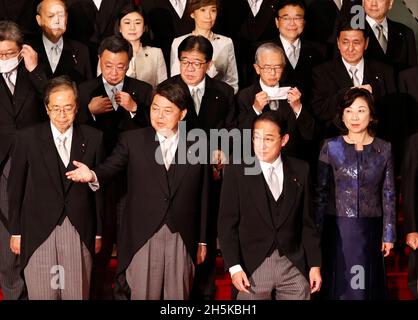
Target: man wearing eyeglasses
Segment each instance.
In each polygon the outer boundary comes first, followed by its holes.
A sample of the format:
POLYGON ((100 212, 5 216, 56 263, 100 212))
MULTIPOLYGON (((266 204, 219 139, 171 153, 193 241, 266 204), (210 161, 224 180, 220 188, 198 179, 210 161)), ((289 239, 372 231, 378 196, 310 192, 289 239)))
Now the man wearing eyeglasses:
POLYGON ((305 23, 305 6, 302 0, 285 0, 279 2, 277 9, 277 16, 275 20, 279 35, 276 41, 279 46, 284 50, 286 58, 286 65, 283 74, 283 78, 286 79, 286 82, 296 87, 301 91, 304 103, 309 101, 309 96, 311 91, 312 81, 312 68, 317 65, 323 62, 325 58, 326 48, 320 45, 306 40, 300 37, 304 31, 305 23))
POLYGON ((43 121, 46 117, 45 111, 42 107, 42 90, 47 80, 45 75, 38 65, 37 54, 31 47, 23 43, 23 36, 21 30, 14 22, 6 21, 0 21, 0 128, 0 244, 0 285, 4 299, 18 299, 24 297, 24 283, 19 273, 18 261, 16 256, 9 249, 7 243, 10 235, 7 229, 9 216, 8 212, 7 187, 8 176, 10 171, 11 155, 15 135, 17 130, 43 121))
POLYGON ((285 149, 286 153, 295 156, 303 158, 308 158, 309 154, 305 154, 305 147, 309 145, 315 134, 315 121, 305 106, 302 106, 301 99, 302 95, 297 87, 289 87, 280 82, 282 75, 286 65, 285 55, 282 49, 275 43, 264 43, 256 50, 254 67, 256 72, 259 76, 259 81, 239 92, 237 98, 239 109, 239 127, 245 129, 251 129, 254 119, 261 114, 267 111, 272 110, 277 111, 288 123, 290 139, 285 149))
POLYGON ((103 158, 102 133, 86 125, 73 125, 77 109, 77 87, 68 77, 61 76, 52 80, 46 85, 44 103, 50 121, 22 130, 18 132, 12 156, 13 160, 9 180, 10 231, 12 235, 10 241, 10 248, 15 255, 20 255, 21 268, 24 272, 29 300, 80 300, 89 298, 90 278, 93 256, 101 249, 101 237, 102 193, 99 189, 95 194, 87 185, 72 184, 64 174, 74 168, 72 160, 82 161, 96 166, 103 158))
MULTIPOLYGON (((138 127, 145 127, 149 125, 148 114, 152 90, 151 85, 139 80, 126 76, 132 54, 132 48, 129 42, 120 36, 111 36, 103 40, 99 48, 100 67, 103 73, 93 80, 85 82, 80 85, 80 111, 78 120, 83 123, 87 123, 103 132, 106 155, 110 154, 114 147, 121 132, 138 127)), ((108 275, 105 281, 107 265, 113 250, 113 245, 116 240, 116 231, 120 215, 123 210, 126 187, 125 176, 123 172, 115 178, 113 183, 108 185, 105 190, 105 199, 103 249, 97 257, 94 268, 92 298, 105 299, 112 299, 112 280, 108 275)))
MULTIPOLYGON (((231 86, 221 81, 209 77, 206 73, 212 64, 213 48, 211 42, 203 36, 189 36, 182 41, 178 48, 178 58, 180 62, 180 74, 170 78, 165 82, 179 84, 186 94, 190 106, 185 119, 188 131, 195 128, 203 129, 209 137, 210 129, 231 129, 236 126, 235 117, 234 92, 231 86)), ((218 150, 210 150, 210 158, 208 159, 212 164, 213 173, 211 183, 210 213, 208 223, 208 255, 206 261, 196 269, 195 285, 192 294, 192 298, 203 299, 214 299, 215 294, 216 240, 216 225, 220 190, 222 181, 222 171, 227 151, 221 151, 221 147, 218 142, 218 150)))

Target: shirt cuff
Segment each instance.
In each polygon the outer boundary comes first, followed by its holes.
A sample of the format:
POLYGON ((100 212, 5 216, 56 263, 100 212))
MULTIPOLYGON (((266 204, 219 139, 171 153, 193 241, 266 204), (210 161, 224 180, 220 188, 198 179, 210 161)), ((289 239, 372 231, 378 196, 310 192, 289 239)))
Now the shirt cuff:
POLYGON ((17 238, 21 238, 21 235, 12 235, 11 237, 17 238))
POLYGON ((102 236, 96 235, 95 239, 97 240, 102 239, 102 236))
POLYGON ((131 112, 130 113, 131 118, 134 118, 136 114, 136 111, 135 113, 131 112))
POLYGON ((244 270, 242 269, 241 265, 237 264, 238 265, 235 265, 229 268, 230 275, 231 277, 236 273, 244 270))
POLYGON ((94 180, 93 182, 89 182, 88 184, 90 188, 93 192, 97 191, 100 187, 100 185, 98 181, 97 177, 94 171, 92 171, 93 177, 94 175, 94 180))
POLYGON ((262 112, 259 112, 253 105, 252 107, 254 111, 257 115, 257 116, 261 115, 262 112))
POLYGON ((207 245, 206 243, 198 243, 198 245, 204 246, 208 246, 207 245))

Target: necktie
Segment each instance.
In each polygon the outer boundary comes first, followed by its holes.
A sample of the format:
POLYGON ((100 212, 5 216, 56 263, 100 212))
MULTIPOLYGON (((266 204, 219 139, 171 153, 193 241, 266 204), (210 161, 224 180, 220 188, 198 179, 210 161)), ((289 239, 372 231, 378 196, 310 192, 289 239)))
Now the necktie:
POLYGON ((118 105, 116 101, 116 95, 118 92, 118 91, 116 87, 112 87, 111 89, 112 95, 111 100, 113 108, 116 110, 118 109, 118 105))
POLYGON ((297 60, 296 46, 292 44, 291 45, 289 55, 289 57, 288 58, 294 70, 295 69, 297 64, 298 58, 297 60))
POLYGON ((335 3, 338 8, 338 10, 341 10, 342 4, 342 0, 334 0, 335 3))
POLYGON ((384 34, 383 30, 383 26, 381 24, 377 24, 376 26, 377 32, 378 30, 378 35, 377 39, 383 51, 386 53, 387 49, 387 40, 384 34))
POLYGON ((14 94, 15 85, 11 79, 12 72, 7 72, 9 73, 5 73, 5 77, 6 83, 12 95, 14 94))
POLYGON ((61 159, 65 166, 66 167, 68 166, 69 162, 69 154, 65 144, 67 139, 65 136, 61 135, 57 138, 58 142, 57 149, 61 159))
POLYGON ((353 85, 356 86, 356 87, 361 85, 361 84, 357 75, 358 70, 355 66, 351 66, 350 69, 349 68, 352 77, 353 85))
POLYGON ((278 110, 279 106, 279 101, 277 100, 270 100, 269 103, 270 109, 275 111, 278 110))
POLYGON ((255 16, 256 16, 258 12, 257 7, 258 0, 251 0, 251 10, 255 18, 255 16))
POLYGON ((167 171, 168 171, 172 161, 173 156, 171 150, 172 140, 170 139, 165 139, 163 142, 163 153, 164 163, 167 171))
POLYGON ((181 18, 184 12, 184 10, 182 2, 179 0, 175 0, 175 3, 174 8, 180 18, 181 18))
POLYGON ((55 72, 57 66, 59 61, 60 55, 60 50, 58 46, 59 45, 56 45, 52 47, 51 46, 50 61, 52 72, 55 72))
POLYGON ((192 96, 196 113, 198 116, 199 114, 201 101, 200 94, 200 90, 199 88, 196 88, 192 89, 192 96))
POLYGON ((280 193, 280 189, 279 180, 277 174, 275 173, 275 169, 272 165, 269 169, 268 185, 273 196, 276 201, 279 197, 281 192, 280 193))

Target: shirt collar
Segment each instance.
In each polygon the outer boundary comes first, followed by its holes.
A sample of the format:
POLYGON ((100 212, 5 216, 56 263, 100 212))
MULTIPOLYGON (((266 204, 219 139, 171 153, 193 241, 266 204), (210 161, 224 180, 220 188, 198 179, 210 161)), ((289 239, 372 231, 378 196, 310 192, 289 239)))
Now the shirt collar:
MULTIPOLYGON (((359 76, 364 74, 364 58, 362 58, 358 64, 354 66, 357 68, 359 76)), ((352 65, 347 62, 342 56, 341 58, 343 63, 348 72, 351 72, 349 71, 352 66, 352 65)))
POLYGON ((62 135, 68 139, 72 138, 73 130, 73 126, 72 124, 68 130, 62 134, 55 126, 52 122, 50 122, 50 126, 51 128, 54 141, 56 141, 58 137, 62 136, 62 135))
MULTIPOLYGON (((281 41, 283 46, 286 53, 291 49, 291 43, 281 35, 279 35, 281 41)), ((297 38, 293 44, 296 48, 298 50, 300 50, 301 46, 301 42, 300 38, 297 38)))
POLYGON ((51 49, 51 48, 56 46, 57 44, 58 46, 58 47, 62 52, 64 42, 63 39, 63 37, 61 36, 57 43, 54 43, 49 40, 43 33, 42 36, 42 40, 45 47, 47 54, 51 49))
POLYGON ((195 89, 199 89, 201 93, 204 93, 205 89, 205 85, 206 81, 205 80, 205 76, 202 81, 198 84, 195 86, 193 86, 187 85, 189 89, 190 93, 192 93, 192 90, 195 89))
POLYGON ((117 87, 115 88, 119 91, 122 91, 124 83, 124 80, 121 81, 121 82, 114 86, 109 84, 103 76, 102 75, 102 80, 106 90, 106 88, 110 90, 112 89, 110 88, 117 87))
POLYGON ((272 87, 265 85, 261 79, 261 77, 259 81, 262 91, 267 92, 269 96, 275 96, 279 87, 280 87, 279 82, 273 87, 272 87))
POLYGON ((273 166, 275 170, 279 169, 281 165, 282 167, 283 162, 281 157, 281 153, 278 158, 272 163, 269 163, 259 160, 261 168, 263 172, 268 172, 269 168, 273 166))
POLYGON ((179 140, 179 127, 178 129, 174 135, 168 138, 164 136, 158 132, 156 132, 160 144, 164 143, 167 140, 171 140, 173 142, 172 145, 173 146, 177 147, 179 140))
MULTIPOLYGON (((367 15, 366 14, 366 19, 373 31, 375 30, 375 27, 378 23, 372 18, 367 15)), ((381 24, 383 27, 383 31, 387 33, 388 29, 388 25, 387 18, 385 17, 381 24)))

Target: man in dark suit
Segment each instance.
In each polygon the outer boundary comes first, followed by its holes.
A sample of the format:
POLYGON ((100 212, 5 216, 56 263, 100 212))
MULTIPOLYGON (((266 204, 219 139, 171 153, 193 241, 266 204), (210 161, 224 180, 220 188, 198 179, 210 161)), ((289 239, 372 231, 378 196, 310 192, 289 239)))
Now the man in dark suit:
POLYGON ((7 244, 10 234, 7 229, 8 225, 8 215, 7 182, 10 169, 11 153, 15 134, 17 130, 37 123, 46 119, 46 114, 42 104, 42 95, 43 87, 47 80, 42 70, 37 64, 37 54, 30 46, 23 44, 23 35, 18 27, 14 22, 6 21, 0 21, 0 74, 0 162, 0 170, 1 174, 0 183, 0 286, 5 299, 18 299, 23 297, 24 283, 19 274, 18 260, 16 256, 12 254, 7 244), (24 63, 20 62, 23 57, 24 63))
POLYGON ((97 55, 97 50, 99 45, 103 39, 114 34, 115 34, 115 24, 116 18, 121 8, 132 1, 130 0, 66 0, 68 11, 68 26, 66 36, 69 38, 79 41, 88 47, 90 55, 90 62, 93 74, 96 74, 97 70, 97 64, 98 60, 97 55))
POLYGON ((227 165, 222 192, 218 225, 220 244, 226 267, 230 272, 233 285, 238 291, 237 299, 290 299, 294 300, 309 299, 311 293, 318 291, 321 285, 320 265, 321 260, 319 235, 314 225, 310 192, 309 171, 308 164, 300 160, 282 155, 281 149, 289 139, 286 129, 286 121, 281 118, 279 113, 270 111, 262 114, 254 123, 253 146, 256 158, 252 165, 238 164, 227 165))
POLYGON ((282 79, 293 86, 298 87, 302 94, 303 102, 309 102, 310 98, 312 83, 312 68, 325 61, 326 48, 318 44, 308 41, 301 37, 304 31, 305 21, 305 8, 304 3, 300 0, 284 0, 279 2, 277 9, 276 25, 279 32, 279 37, 277 40, 278 45, 284 50, 286 57, 286 65, 282 79))
MULTIPOLYGON (((196 128, 203 129, 209 137, 210 129, 225 129, 229 130, 235 127, 234 91, 232 87, 221 81, 209 77, 205 74, 212 64, 213 48, 209 40, 202 36, 189 36, 182 41, 178 48, 178 58, 180 62, 180 74, 169 79, 165 82, 179 84, 183 89, 189 101, 189 108, 185 119, 188 131, 196 128)), ((196 269, 195 285, 192 294, 193 298, 210 300, 214 299, 216 288, 215 284, 216 262, 216 240, 217 232, 216 227, 219 203, 219 197, 222 180, 221 175, 223 166, 222 159, 226 159, 225 154, 229 154, 231 150, 222 150, 220 142, 208 153, 213 155, 208 161, 212 162, 213 172, 210 185, 210 203, 208 225, 208 254, 205 263, 196 269)))
POLYGON ((364 88, 373 93, 378 111, 380 128, 384 131, 385 127, 384 123, 389 121, 387 113, 394 108, 389 107, 389 101, 388 97, 396 92, 396 88, 393 75, 393 71, 391 67, 375 61, 364 58, 364 53, 367 48, 368 42, 368 37, 367 32, 363 29, 353 29, 350 19, 346 19, 341 21, 338 28, 338 35, 337 44, 341 56, 327 63, 320 65, 313 69, 313 80, 312 109, 314 114, 324 125, 324 133, 325 137, 331 137, 337 135, 339 132, 333 122, 338 110, 338 104, 341 97, 349 88, 354 87, 364 88))
POLYGON ((51 80, 45 88, 45 105, 50 121, 22 130, 17 134, 9 180, 9 197, 11 219, 10 228, 11 236, 10 247, 13 252, 21 255, 21 267, 24 272, 29 300, 88 299, 93 255, 100 250, 101 241, 102 192, 93 193, 87 185, 74 184, 66 178, 65 173, 75 168, 70 160, 83 161, 93 167, 103 159, 102 133, 85 125, 73 125, 77 108, 77 87, 68 77, 59 77, 51 80))
POLYGON ((305 152, 315 136, 316 129, 315 122, 308 109, 306 104, 302 105, 301 100, 302 95, 297 87, 285 87, 284 83, 280 82, 286 64, 285 55, 282 49, 277 45, 273 43, 264 43, 256 50, 254 67, 260 78, 258 82, 240 91, 237 96, 237 100, 239 109, 239 127, 243 129, 251 129, 254 119, 259 115, 270 110, 276 110, 288 123, 289 133, 291 138, 285 149, 287 154, 305 159, 309 157, 305 152))
POLYGON ((193 20, 187 12, 187 0, 141 0, 141 5, 147 15, 149 22, 148 24, 153 34, 154 38, 152 39, 155 46, 161 48, 166 62, 170 62, 170 55, 171 45, 174 38, 181 36, 185 34, 191 33, 194 28, 194 24, 193 20))
POLYGON ((275 23, 276 11, 276 6, 279 0, 238 0, 234 1, 224 0, 222 3, 222 10, 220 18, 223 32, 233 40, 234 44, 238 69, 239 75, 239 84, 240 88, 250 85, 253 81, 255 77, 254 71, 252 67, 253 59, 256 49, 261 42, 268 41, 277 37, 277 31, 275 23))
MULTIPOLYGON (((147 115, 151 97, 152 87, 148 83, 125 76, 132 56, 132 48, 128 41, 119 36, 111 36, 103 40, 99 48, 100 66, 103 74, 94 79, 80 84, 80 92, 79 101, 82 109, 79 115, 79 122, 88 124, 102 131, 104 135, 104 139, 106 155, 110 154, 114 147, 121 132, 129 129, 148 126, 149 122, 147 115)), ((92 298, 103 299, 110 299, 112 295, 112 277, 105 278, 108 263, 113 250, 113 245, 116 241, 118 223, 120 215, 123 210, 126 187, 125 174, 120 174, 114 181, 105 188, 104 192, 106 201, 104 215, 103 236, 103 250, 96 256, 92 284, 92 298)))
POLYGON ((305 35, 308 40, 326 45, 327 47, 327 58, 331 59, 335 53, 336 31, 338 24, 338 20, 350 15, 351 10, 353 6, 361 6, 363 0, 314 0, 309 6, 307 12, 307 22, 305 30, 305 35))
POLYGON ((417 65, 417 53, 414 33, 410 28, 403 24, 387 18, 388 11, 392 8, 393 0, 384 0, 380 1, 368 0, 363 0, 363 4, 366 15, 366 27, 369 33, 369 44, 364 56, 368 58, 373 59, 391 65, 394 69, 396 77, 400 71, 417 65))
POLYGON ((13 21, 18 24, 21 30, 24 35, 26 41, 37 35, 35 15, 36 13, 36 7, 40 0, 0 0, 0 21, 5 20, 13 21))
POLYGON ((206 228, 208 201, 208 166, 198 163, 189 149, 190 144, 185 141, 185 130, 179 125, 186 115, 188 101, 183 89, 177 84, 163 83, 156 88, 150 113, 152 127, 124 132, 111 156, 93 172, 83 164, 76 162, 77 170, 68 173, 68 177, 76 181, 105 183, 111 180, 120 171, 126 169, 129 188, 127 204, 122 221, 121 234, 118 240, 118 261, 117 278, 119 282, 125 275, 131 299, 188 299, 192 283, 195 263, 199 264, 205 260, 206 252, 206 228))
POLYGON ((37 51, 40 65, 41 64, 49 78, 56 77, 62 75, 67 75, 74 81, 79 84, 92 78, 92 72, 90 64, 89 52, 86 46, 79 42, 62 37, 66 31, 67 19, 67 13, 65 3, 61 0, 44 0, 38 5, 36 18, 39 26, 42 30, 42 36, 36 37, 31 43, 33 48, 37 51))
POLYGON ((410 137, 406 148, 406 152, 403 163, 402 172, 402 186, 401 191, 403 198, 403 211, 405 219, 404 229, 406 234, 406 244, 411 247, 414 251, 410 253, 409 283, 413 285, 410 288, 417 299, 418 297, 418 289, 417 285, 418 281, 418 219, 418 200, 417 196, 418 192, 418 134, 415 134, 410 137))

